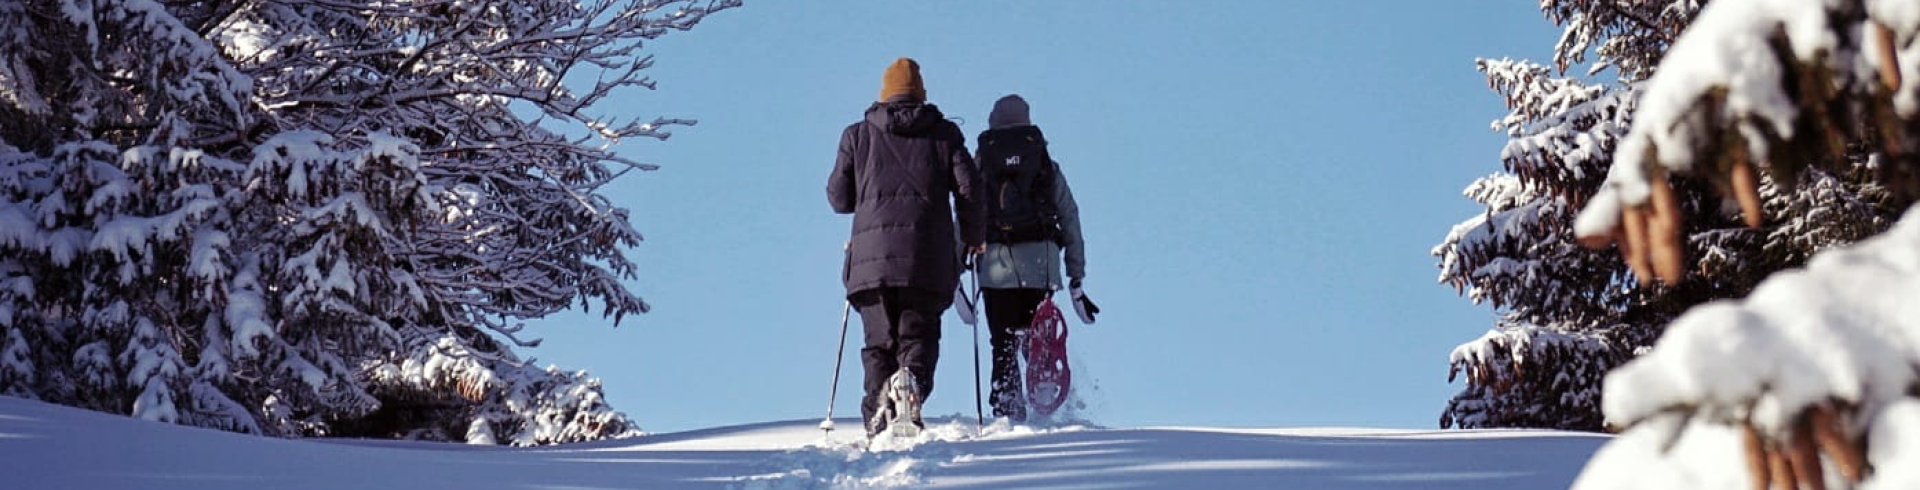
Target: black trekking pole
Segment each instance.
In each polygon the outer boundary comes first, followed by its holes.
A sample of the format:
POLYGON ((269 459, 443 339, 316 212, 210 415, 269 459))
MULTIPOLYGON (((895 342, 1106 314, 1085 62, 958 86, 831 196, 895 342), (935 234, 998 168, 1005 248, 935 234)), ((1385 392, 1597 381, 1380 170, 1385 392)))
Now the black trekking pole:
POLYGON ((835 366, 832 378, 832 384, 830 388, 830 400, 825 419, 820 423, 820 428, 829 435, 834 428, 833 413, 837 398, 837 386, 844 356, 844 347, 847 334, 848 322, 850 316, 851 304, 849 299, 843 305, 843 311, 839 345, 836 355, 835 366))
POLYGON ((973 339, 974 347, 973 351, 976 395, 976 409, 977 425, 984 431, 984 414, 982 400, 980 350, 978 330, 979 323, 985 320, 982 309, 984 305, 980 304, 981 288, 980 263, 985 255, 978 255, 973 258, 973 275, 974 289, 970 303, 975 307, 975 321, 973 325, 973 339))
MULTIPOLYGON (((837 349, 830 389, 830 398, 826 416, 819 426, 826 434, 822 436, 827 438, 835 427, 832 415, 837 401, 837 386, 841 371, 845 345, 851 308, 851 298, 846 298, 843 303, 843 309, 839 341, 839 345, 837 349)), ((843 244, 843 252, 850 261, 851 247, 851 240, 843 244)))

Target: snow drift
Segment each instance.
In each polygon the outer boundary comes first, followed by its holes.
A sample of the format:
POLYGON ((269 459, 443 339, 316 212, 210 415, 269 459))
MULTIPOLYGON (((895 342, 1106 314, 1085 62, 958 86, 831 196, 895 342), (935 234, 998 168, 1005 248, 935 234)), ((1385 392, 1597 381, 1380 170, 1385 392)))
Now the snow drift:
POLYGON ((1543 431, 1403 431, 1370 429, 1062 428, 1040 429, 994 425, 981 428, 960 416, 932 420, 931 439, 909 449, 869 452, 856 449, 851 441, 859 435, 840 431, 825 439, 812 421, 777 422, 538 448, 512 448, 417 442, 268 438, 150 422, 0 396, 0 470, 11 489, 428 489, 646 489, 979 488, 1272 488, 1564 489, 1585 459, 1608 438, 1602 435, 1543 431))

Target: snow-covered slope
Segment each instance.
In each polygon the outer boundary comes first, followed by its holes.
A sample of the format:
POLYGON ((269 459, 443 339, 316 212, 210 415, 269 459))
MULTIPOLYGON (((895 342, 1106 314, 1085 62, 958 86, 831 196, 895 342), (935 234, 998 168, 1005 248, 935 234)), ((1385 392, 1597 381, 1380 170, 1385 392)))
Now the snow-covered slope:
MULTIPOLYGON (((1182 488, 1441 489, 1564 489, 1606 436, 1542 431, 1398 431, 1363 429, 1060 428, 1043 430, 990 426, 981 432, 965 416, 940 420, 930 432, 933 438, 911 449, 869 452, 852 450, 853 434, 843 430, 827 441, 811 421, 780 422, 647 436, 619 441, 530 449, 381 441, 279 440, 153 423, 0 396, 0 487, 23 490, 166 489, 463 489, 586 490, 614 489, 1011 488, 1096 489, 1182 488)), ((849 419, 840 427, 859 427, 849 419)))

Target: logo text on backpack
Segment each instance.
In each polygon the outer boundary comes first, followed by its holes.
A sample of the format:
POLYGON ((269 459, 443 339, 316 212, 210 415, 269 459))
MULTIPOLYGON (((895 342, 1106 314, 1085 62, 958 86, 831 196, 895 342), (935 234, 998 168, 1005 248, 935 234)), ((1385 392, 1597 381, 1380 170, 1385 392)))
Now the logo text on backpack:
POLYGON ((1021 165, 1021 156, 1017 155, 1006 157, 1006 164, 1010 166, 1015 165, 1021 165))

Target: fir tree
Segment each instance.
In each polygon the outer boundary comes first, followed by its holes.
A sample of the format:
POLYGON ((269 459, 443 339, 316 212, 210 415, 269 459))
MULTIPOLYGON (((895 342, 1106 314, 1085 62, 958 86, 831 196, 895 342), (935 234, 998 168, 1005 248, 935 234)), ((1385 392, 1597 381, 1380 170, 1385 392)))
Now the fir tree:
MULTIPOLYGON (((1574 233, 1589 246, 1615 248, 1633 268, 1670 283, 1694 279, 1680 268, 1692 251, 1673 245, 1702 226, 1676 207, 1672 183, 1686 179, 1703 180, 1753 227, 1775 236, 1808 230, 1871 234, 1876 223, 1850 214, 1862 209, 1904 208, 1906 223, 1859 246, 1820 254, 1804 271, 1777 275, 1759 286, 1751 300, 1711 304, 1685 314, 1651 352, 1621 368, 1607 383, 1607 417, 1626 432, 1600 454, 1576 488, 1640 488, 1717 481, 1754 488, 1905 488, 1920 480, 1909 450, 1920 420, 1919 322, 1914 321, 1911 299, 1919 215, 1909 206, 1920 193, 1920 39, 1920 12, 1911 1, 1828 0, 1817 2, 1727 2, 1713 4, 1673 46, 1670 58, 1645 85, 1640 117, 1621 142, 1605 182, 1578 215, 1574 233), (1820 175, 1843 175, 1869 182, 1876 192, 1849 195, 1821 188, 1820 175), (1735 466, 1667 452, 1675 446, 1691 446, 1690 454, 1745 455, 1745 465, 1735 466), (1770 195, 1784 192, 1836 194, 1774 206, 1770 195), (1771 178, 1773 190, 1755 177, 1771 178)), ((1784 248, 1813 240, 1795 236, 1782 239, 1784 248)))
POLYGON ((1505 98, 1510 113, 1492 124, 1511 138, 1500 154, 1506 171, 1475 181, 1465 195, 1487 207, 1486 213, 1459 224, 1432 253, 1440 258, 1441 280, 1477 303, 1491 304, 1502 316, 1490 332, 1453 350, 1450 380, 1464 373, 1467 386, 1450 401, 1440 420, 1443 427, 1541 427, 1600 431, 1609 423, 1601 414, 1601 382, 1605 375, 1654 343, 1669 322, 1692 307, 1715 299, 1743 297, 1770 273, 1801 265, 1817 251, 1862 239, 1888 228, 1904 202, 1885 190, 1869 167, 1868 152, 1858 145, 1843 154, 1842 164, 1794 173, 1790 186, 1775 186, 1780 174, 1759 178, 1757 197, 1770 219, 1758 227, 1747 226, 1738 206, 1715 191, 1716 181, 1686 176, 1673 177, 1675 211, 1693 226, 1674 236, 1680 259, 1673 262, 1684 279, 1655 283, 1656 275, 1613 252, 1584 247, 1573 228, 1578 212, 1600 193, 1616 154, 1638 115, 1646 86, 1676 36, 1692 22, 1704 1, 1626 2, 1588 1, 1543 1, 1546 18, 1563 27, 1551 66, 1525 61, 1481 59, 1477 64, 1493 89, 1505 98))

